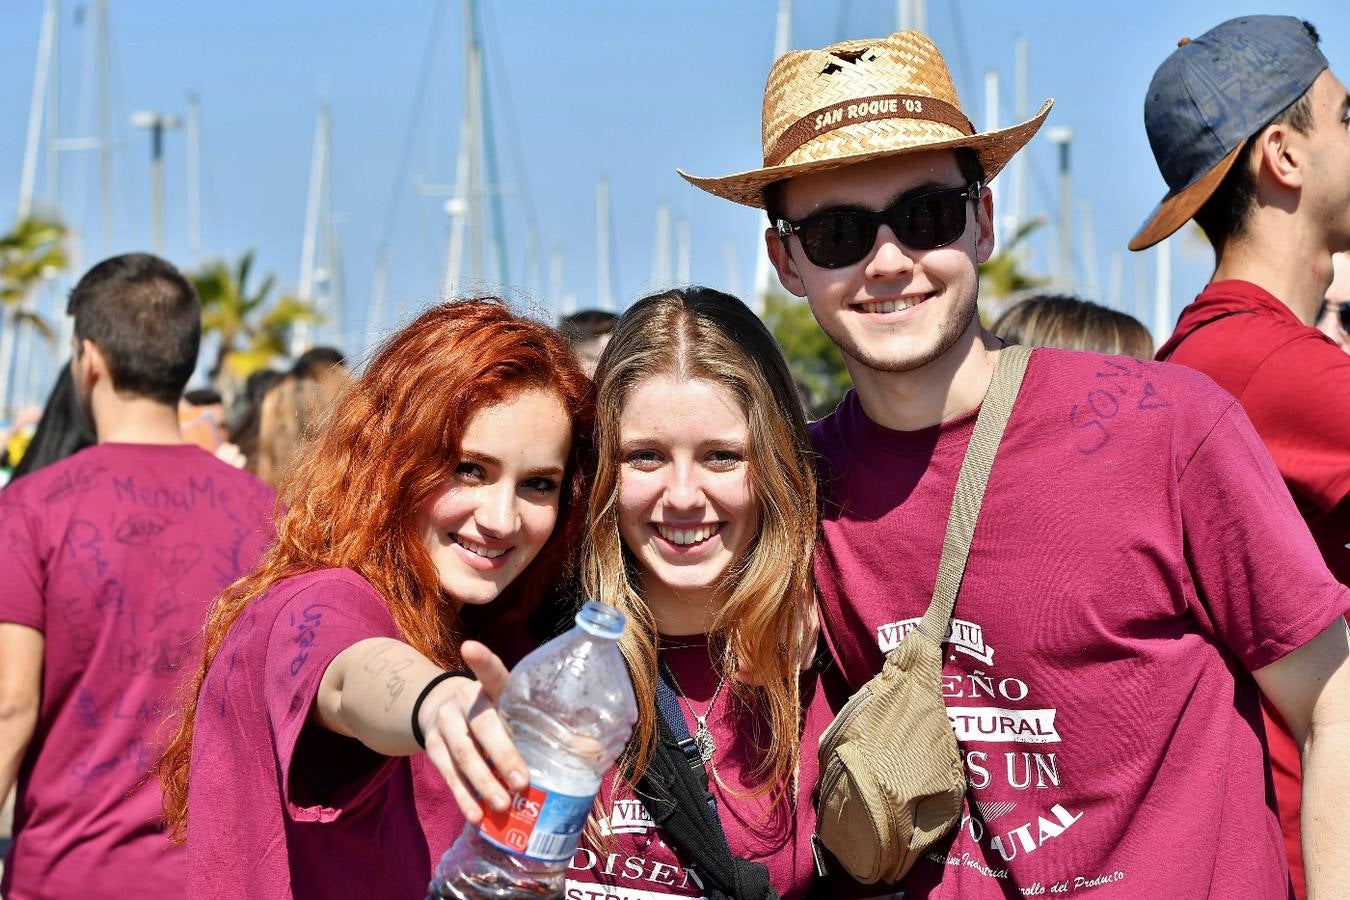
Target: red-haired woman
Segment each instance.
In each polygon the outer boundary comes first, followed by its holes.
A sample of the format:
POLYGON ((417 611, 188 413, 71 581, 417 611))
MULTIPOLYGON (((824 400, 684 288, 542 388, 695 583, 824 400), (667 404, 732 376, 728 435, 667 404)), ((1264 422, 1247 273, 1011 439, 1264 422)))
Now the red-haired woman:
POLYGON ((415 897, 424 892, 435 857, 463 827, 445 786, 469 794, 447 755, 457 742, 510 747, 489 701, 505 673, 484 645, 463 640, 477 635, 512 657, 523 653, 524 622, 559 576, 568 552, 581 533, 586 489, 583 467, 592 419, 591 388, 560 337, 544 326, 518 318, 497 301, 466 301, 436 306, 391 338, 363 375, 351 384, 289 478, 276 543, 256 570, 220 596, 206 622, 203 658, 179 726, 160 764, 170 834, 189 843, 189 893, 195 897, 415 897), (487 677, 480 682, 441 674, 468 664, 487 677))

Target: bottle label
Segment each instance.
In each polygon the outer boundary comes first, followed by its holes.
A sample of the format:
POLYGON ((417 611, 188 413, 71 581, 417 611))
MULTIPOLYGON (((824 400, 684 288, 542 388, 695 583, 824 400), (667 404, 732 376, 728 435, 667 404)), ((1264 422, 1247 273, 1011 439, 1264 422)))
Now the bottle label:
POLYGON ((556 862, 570 859, 578 844, 595 797, 567 795, 531 783, 525 790, 514 795, 510 806, 504 813, 487 809, 479 830, 482 837, 498 847, 514 854, 542 861, 556 862))

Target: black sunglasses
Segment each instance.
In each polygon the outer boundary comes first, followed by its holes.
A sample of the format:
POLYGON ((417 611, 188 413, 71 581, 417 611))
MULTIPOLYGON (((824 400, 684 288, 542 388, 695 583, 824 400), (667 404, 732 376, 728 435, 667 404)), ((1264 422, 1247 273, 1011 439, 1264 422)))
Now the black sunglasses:
POLYGON ((1335 311, 1338 316, 1341 327, 1344 332, 1350 333, 1350 302, 1342 302, 1338 303, 1329 301, 1324 304, 1326 311, 1335 311))
POLYGON ((789 234, 796 234, 808 259, 816 266, 832 269, 849 266, 865 258, 874 246, 880 226, 886 224, 902 244, 917 250, 930 250, 951 244, 964 233, 967 221, 966 202, 980 199, 984 186, 978 181, 964 187, 955 187, 907 197, 880 211, 844 207, 832 209, 795 221, 780 219, 776 224, 777 233, 785 239, 789 234))

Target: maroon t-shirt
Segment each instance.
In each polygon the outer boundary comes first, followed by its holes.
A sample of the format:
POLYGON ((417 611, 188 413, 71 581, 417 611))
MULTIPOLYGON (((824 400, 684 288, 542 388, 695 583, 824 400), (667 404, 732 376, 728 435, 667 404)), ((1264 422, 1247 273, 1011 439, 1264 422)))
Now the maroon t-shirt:
MULTIPOLYGON (((1237 403, 1204 376, 1185 367, 1041 348, 1035 351, 991 475, 951 628, 941 688, 966 766, 969 788, 961 826, 917 865, 907 880, 907 898, 996 898, 1090 892, 1093 897, 1284 898, 1289 882, 1267 771, 1256 685, 1249 674, 1306 643, 1350 607, 1350 593, 1332 578, 1264 447, 1237 403)), ((918 432, 895 432, 870 421, 851 392, 834 414, 812 427, 830 490, 815 570, 827 635, 852 687, 870 678, 930 603, 956 479, 975 422, 975 412, 918 432)))
POLYGON ((449 791, 425 757, 383 757, 353 739, 305 725, 322 676, 337 654, 358 641, 373 637, 402 638, 383 600, 369 583, 349 569, 326 569, 286 579, 261 596, 243 614, 221 646, 202 688, 196 721, 189 778, 188 891, 193 898, 412 898, 424 896, 434 862, 464 826, 449 791))
MULTIPOLYGON (((732 854, 767 865, 771 884, 785 900, 803 897, 815 875, 810 841, 816 822, 811 797, 818 775, 816 747, 819 737, 848 696, 837 670, 830 664, 824 672, 813 669, 801 676, 803 715, 798 790, 791 803, 772 804, 766 794, 752 796, 758 783, 752 772, 763 759, 762 739, 768 724, 724 685, 706 719, 718 747, 708 771, 722 826, 732 854)), ((589 829, 570 862, 565 900, 654 900, 703 896, 703 883, 697 871, 668 845, 640 800, 615 769, 601 783, 598 828, 589 829)), ((719 677, 703 638, 682 636, 668 639, 663 656, 691 704, 703 715, 717 690, 719 677)), ((697 727, 692 710, 681 704, 691 736, 697 727)))
MULTIPOLYGON (((1207 374, 1239 400, 1282 475, 1332 571, 1342 583, 1350 583, 1350 483, 1350 356, 1321 332, 1301 322, 1287 306, 1265 290, 1247 281, 1228 280, 1212 283, 1182 312, 1173 336, 1159 351, 1158 358, 1185 365, 1207 374)), ((1297 897, 1304 897, 1300 838, 1301 762, 1298 748, 1276 715, 1267 720, 1274 781, 1297 897)))
POLYGON ((1321 547, 1326 563, 1342 583, 1350 583, 1350 503, 1343 502, 1350 493, 1350 355, 1318 330, 1302 323, 1286 305, 1257 285, 1239 279, 1212 283, 1181 313, 1175 333, 1160 349, 1157 357, 1203 372, 1238 399, 1269 452, 1321 547))
POLYGON ((162 721, 185 671, 199 651, 199 631, 214 595, 253 565, 271 536, 272 489, 195 447, 106 443, 92 447, 16 481, 0 494, 0 619, 43 631, 45 642, 41 704, 36 729, 19 773, 13 840, 0 891, 8 900, 89 895, 181 898, 185 891, 185 856, 161 832, 162 807, 158 783, 146 779, 147 769, 162 749, 162 721))

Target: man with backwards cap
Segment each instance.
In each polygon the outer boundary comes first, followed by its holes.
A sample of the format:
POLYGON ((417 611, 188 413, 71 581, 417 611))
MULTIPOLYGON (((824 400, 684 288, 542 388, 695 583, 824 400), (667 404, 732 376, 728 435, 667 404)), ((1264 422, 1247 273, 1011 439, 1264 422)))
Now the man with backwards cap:
MULTIPOLYGON (((1305 743, 1308 884, 1327 898, 1347 884, 1345 847, 1350 846, 1350 671, 1344 622, 1350 592, 1332 577, 1243 409, 1207 377, 1182 367, 1052 349, 1035 350, 991 472, 945 650, 941 688, 969 784, 960 826, 923 856, 905 879, 905 898, 1002 898, 1092 891, 1092 897, 1286 898, 1288 876, 1276 813, 1269 802, 1258 684, 1305 743)), ((816 571, 823 620, 833 655, 856 690, 929 606, 957 474, 1002 346, 977 317, 978 264, 994 252, 991 179, 1040 127, 1049 102, 1028 123, 977 134, 962 111, 942 55, 922 33, 904 33, 783 55, 769 74, 763 111, 763 167, 723 178, 684 177, 708 193, 768 211, 767 249, 784 287, 807 300, 819 324, 843 352, 855 389, 812 431, 828 490, 816 571)))
MULTIPOLYGON (((1195 40, 1183 38, 1152 79, 1144 109, 1148 140, 1170 191, 1129 244, 1135 251, 1151 246, 1194 219, 1215 247, 1216 269, 1210 284, 1181 314, 1174 334, 1157 356, 1206 373, 1239 400, 1275 462, 1333 574, 1344 584, 1350 579, 1350 357, 1314 328, 1333 277, 1333 254, 1350 248, 1350 99, 1319 48, 1314 27, 1291 16, 1248 16, 1224 22, 1195 40)), ((1297 896, 1304 896, 1299 831, 1299 752, 1277 712, 1266 711, 1275 788, 1297 896)), ((1303 599, 1292 595, 1285 601, 1299 609, 1303 599)))

